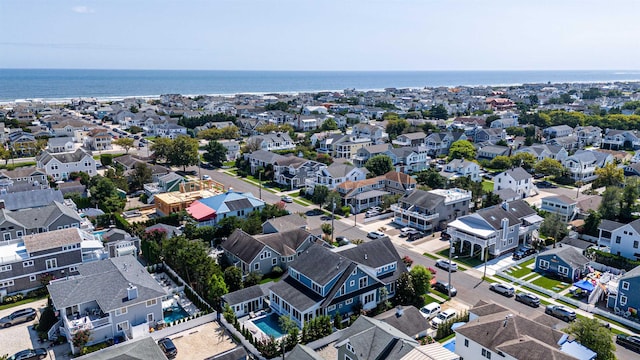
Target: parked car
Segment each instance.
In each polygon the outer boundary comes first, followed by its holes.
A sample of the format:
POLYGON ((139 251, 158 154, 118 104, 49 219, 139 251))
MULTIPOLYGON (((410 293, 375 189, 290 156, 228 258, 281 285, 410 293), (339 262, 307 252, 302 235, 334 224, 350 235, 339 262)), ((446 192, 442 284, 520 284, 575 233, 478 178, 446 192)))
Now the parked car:
POLYGON ((452 308, 448 309, 438 313, 438 314, 431 322, 432 327, 436 328, 436 329, 442 324, 453 319, 456 315, 456 311, 452 308))
POLYGON ((0 319, 0 326, 6 328, 17 324, 34 320, 36 318, 37 314, 36 310, 32 308, 26 308, 14 312, 0 319))
POLYGON ((306 217, 307 216, 315 216, 323 214, 324 213, 320 210, 318 209, 315 209, 305 212, 306 217))
POLYGON ((535 254, 536 250, 532 248, 528 247, 520 247, 515 251, 513 255, 513 259, 517 259, 516 260, 524 258, 530 255, 535 254))
POLYGON ((535 184, 537 187, 542 188, 557 188, 557 185, 554 184, 550 182, 545 180, 546 181, 540 181, 535 184))
POLYGON ((409 227, 405 227, 401 229, 400 230, 400 235, 401 237, 405 237, 408 236, 409 232, 414 231, 416 230, 414 229, 409 227))
POLYGON ((546 314, 559 318, 567 322, 572 321, 576 319, 576 313, 572 310, 563 306, 559 305, 548 305, 545 310, 546 314))
POLYGON ((422 316, 429 320, 435 317, 441 310, 441 305, 435 302, 432 302, 422 307, 420 310, 422 316))
POLYGON ((490 286, 490 290, 491 290, 502 295, 509 297, 513 296, 515 293, 515 288, 512 286, 507 284, 499 283, 494 283, 490 286))
POLYGON ((23 350, 9 357, 8 360, 26 360, 43 359, 47 357, 47 350, 43 348, 39 348, 35 349, 31 349, 23 350))
POLYGON ((372 231, 367 234, 367 237, 371 239, 376 239, 381 238, 385 236, 385 234, 379 231, 372 231))
POLYGON ((440 281, 436 281, 432 288, 444 294, 445 294, 449 295, 449 289, 450 291, 450 296, 454 298, 457 294, 457 289, 448 283, 440 281))
POLYGON ((206 175, 202 175, 202 180, 211 180, 211 177, 209 175, 205 174, 206 175))
POLYGON ((164 337, 166 338, 159 339, 158 344, 164 353, 167 357, 167 358, 172 359, 176 357, 178 352, 176 347, 170 338, 164 337))
POLYGON ((426 233, 425 233, 421 231, 415 231, 417 232, 413 232, 408 235, 408 241, 413 241, 417 240, 426 236, 426 233))
POLYGON ((347 245, 350 244, 350 240, 347 238, 343 236, 339 236, 335 238, 336 242, 341 246, 347 245))
POLYGON ((535 179, 541 179, 545 177, 545 175, 543 174, 534 174, 533 177, 535 179))
POLYGON ((444 259, 440 259, 436 261, 436 266, 441 268, 442 269, 449 271, 449 270, 453 272, 457 271, 458 267, 457 263, 444 259))
POLYGON ((517 301, 530 306, 533 307, 539 307, 540 303, 540 299, 536 295, 529 293, 523 292, 519 292, 521 293, 516 294, 515 299, 517 301))
POLYGON ((366 212, 365 215, 366 218, 370 217, 374 217, 375 216, 380 215, 380 212, 375 210, 370 210, 366 212))
POLYGON ((290 196, 284 195, 286 196, 282 196, 281 200, 286 203, 291 203, 293 202, 293 198, 290 196))
POLYGON ((640 353, 640 336, 620 334, 616 336, 616 343, 635 352, 640 353))

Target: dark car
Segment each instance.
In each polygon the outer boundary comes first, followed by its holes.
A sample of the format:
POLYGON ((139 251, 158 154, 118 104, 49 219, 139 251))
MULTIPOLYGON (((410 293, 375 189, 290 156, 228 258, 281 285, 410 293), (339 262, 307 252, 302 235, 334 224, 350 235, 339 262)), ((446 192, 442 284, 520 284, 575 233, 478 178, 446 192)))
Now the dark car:
POLYGON ((640 353, 640 337, 638 336, 633 336, 621 334, 620 334, 616 336, 616 343, 635 352, 636 352, 640 353))
POLYGON ((11 314, 0 319, 0 326, 6 328, 17 324, 34 320, 36 318, 37 314, 36 310, 32 308, 27 308, 25 309, 19 310, 12 313, 11 314))
POLYGON ((513 259, 517 259, 516 260, 524 258, 530 255, 535 254, 535 249, 527 247, 520 247, 515 251, 513 255, 513 259))
POLYGON ((545 310, 545 313, 561 319, 567 322, 572 321, 576 319, 576 313, 572 310, 563 306, 557 305, 548 305, 545 310))
POLYGON ((314 210, 310 210, 305 213, 306 216, 315 216, 323 214, 324 213, 320 210, 318 209, 312 209, 314 210))
POLYGON ((47 350, 43 348, 39 348, 35 349, 31 349, 23 350, 9 357, 8 360, 26 360, 43 359, 47 357, 47 350))
POLYGON ((176 357, 178 352, 176 347, 170 338, 166 338, 159 339, 158 344, 164 353, 167 357, 167 358, 172 359, 176 357))
POLYGON ((422 238, 426 236, 426 233, 425 233, 421 231, 417 231, 417 232, 409 234, 408 239, 408 241, 414 241, 422 238))
POLYGON ((450 288, 450 296, 453 297, 457 295, 457 290, 455 287, 451 286, 447 283, 439 281, 436 281, 435 285, 434 283, 432 288, 444 294, 449 294, 449 286, 450 288))
POLYGON ((540 303, 540 299, 535 295, 529 293, 523 292, 519 292, 521 293, 516 294, 515 299, 517 301, 530 306, 533 307, 539 307, 540 303))
POLYGON ((535 179, 541 179, 545 177, 545 175, 543 174, 534 174, 533 177, 535 179))
POLYGON ((546 181, 540 181, 536 183, 536 186, 540 188, 557 188, 557 185, 554 184, 550 182, 545 180, 546 181))

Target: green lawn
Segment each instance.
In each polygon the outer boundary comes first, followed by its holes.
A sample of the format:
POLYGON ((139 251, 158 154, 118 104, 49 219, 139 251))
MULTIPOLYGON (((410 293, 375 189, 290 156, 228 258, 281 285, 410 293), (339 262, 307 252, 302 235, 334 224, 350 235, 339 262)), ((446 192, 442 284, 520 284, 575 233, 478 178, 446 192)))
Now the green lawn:
POLYGON ((515 267, 510 268, 513 269, 509 274, 510 275, 517 278, 521 278, 532 273, 533 269, 528 267, 528 265, 532 265, 535 260, 536 259, 531 259, 519 265, 520 269, 515 269, 515 267))
POLYGON ((443 343, 455 337, 456 335, 455 331, 454 333, 446 337, 439 340, 438 341, 439 343, 443 343))
MULTIPOLYGON (((458 257, 455 261, 461 264, 467 265, 469 267, 475 267, 484 264, 484 262, 477 257, 459 256, 458 257)), ((438 254, 444 257, 448 258, 449 254, 449 247, 438 252, 438 254)))
POLYGON ((43 299, 47 297, 47 295, 39 297, 24 299, 13 303, 0 305, 0 310, 3 310, 11 308, 17 306, 30 303, 33 302, 43 299))
POLYGON ((532 284, 534 284, 555 292, 559 292, 570 286, 569 284, 564 283, 564 286, 562 281, 551 279, 543 276, 533 281, 532 284))
POLYGON ((223 166, 235 167, 235 161, 229 161, 227 162, 223 162, 223 166))
POLYGON ((262 284, 264 284, 270 282, 278 282, 281 278, 284 275, 282 274, 276 276, 268 275, 263 276, 259 283, 262 284))
MULTIPOLYGON (((508 279, 499 275, 495 275, 495 279, 496 278, 506 283, 510 283, 512 282, 508 279)), ((486 279, 486 281, 488 281, 491 279, 486 279)))
POLYGON ((486 180, 482 180, 482 187, 483 191, 488 192, 492 192, 494 188, 494 182, 492 181, 486 180))
POLYGON ((423 255, 429 258, 436 260, 440 259, 441 258, 432 254, 428 253, 425 252, 423 255))
POLYGON ((293 201, 294 202, 300 205, 305 206, 309 206, 312 204, 308 204, 296 198, 294 198, 293 201))
POLYGON ((445 301, 450 299, 449 296, 436 290, 432 289, 430 289, 430 292, 444 299, 445 299, 445 301))
POLYGON ((427 294, 426 294, 422 296, 424 300, 424 304, 428 304, 434 302, 438 303, 440 304, 444 302, 439 300, 438 300, 431 296, 427 294))

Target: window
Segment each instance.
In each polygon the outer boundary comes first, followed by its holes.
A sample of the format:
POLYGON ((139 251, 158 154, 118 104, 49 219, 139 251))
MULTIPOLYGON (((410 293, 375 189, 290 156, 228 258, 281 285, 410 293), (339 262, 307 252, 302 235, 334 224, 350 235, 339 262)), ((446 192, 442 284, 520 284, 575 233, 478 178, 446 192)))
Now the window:
POLYGON ((624 281, 622 283, 622 289, 625 290, 629 290, 629 283, 630 282, 624 281))
POLYGON ((0 288, 5 287, 9 287, 14 285, 14 280, 8 280, 6 281, 0 281, 0 288))
POLYGON ((549 267, 549 262, 545 260, 541 259, 540 258, 539 264, 539 268, 542 269, 548 269, 549 267))
POLYGON ((23 231, 16 231, 16 236, 18 237, 22 237, 23 235, 23 231))
POLYGON ((624 306, 625 304, 626 306, 627 301, 627 297, 623 295, 621 295, 620 298, 620 305, 624 306))
POLYGON ((465 347, 469 347, 469 341, 468 339, 464 339, 464 345, 465 347))
POLYGON ((254 266, 254 270, 258 270, 260 269, 260 265, 259 263, 255 263, 254 266))
POLYGON ((35 275, 30 275, 29 280, 32 282, 37 280, 37 276, 35 275))
POLYGON ((350 287, 354 287, 355 285, 355 280, 351 280, 349 284, 350 287))
POLYGON ((569 269, 566 267, 559 265, 558 268, 558 273, 567 276, 569 272, 569 269))
POLYGON ((353 303, 353 299, 348 299, 345 301, 345 305, 349 305, 353 303))
POLYGON ((57 267, 57 260, 54 258, 50 259, 47 259, 45 263, 46 263, 46 268, 49 269, 53 269, 57 267))
POLYGON ((5 241, 11 240, 11 234, 9 233, 4 233, 3 236, 5 241))
POLYGON ((152 299, 147 301, 146 302, 146 307, 148 307, 153 306, 157 304, 157 299, 152 299))
POLYGON ((367 286, 368 284, 368 279, 367 277, 363 277, 359 279, 359 288, 363 288, 367 286))
POLYGON ((637 249, 639 245, 639 241, 634 241, 633 246, 633 248, 637 249))
POLYGON ((120 331, 127 331, 129 329, 129 325, 128 321, 123 321, 125 322, 118 323, 117 326, 117 330, 120 331))
POLYGON ((77 270, 77 266, 70 266, 69 269, 70 272, 76 272, 77 270))
POLYGON ((12 270, 12 266, 10 265, 4 265, 0 266, 0 272, 5 272, 10 271, 12 270))
POLYGON ((277 263, 277 258, 273 258, 272 261, 272 265, 276 265, 277 263))
POLYGON ((127 307, 123 307, 115 310, 115 314, 116 316, 120 316, 126 314, 127 314, 128 310, 127 307))
POLYGON ((149 313, 148 315, 147 313, 147 322, 153 322, 154 320, 154 315, 153 313, 149 313))
POLYGON ((615 239, 616 244, 620 244, 621 240, 621 236, 616 236, 616 241, 615 239))
POLYGON ((331 305, 327 308, 327 312, 328 311, 330 312, 335 310, 336 308, 336 306, 335 305, 331 305))
POLYGON ((354 353, 354 348, 349 344, 351 343, 347 343, 346 346, 346 348, 349 352, 354 353))
POLYGON ((483 348, 482 351, 482 356, 488 359, 491 359, 491 353, 490 351, 483 348))

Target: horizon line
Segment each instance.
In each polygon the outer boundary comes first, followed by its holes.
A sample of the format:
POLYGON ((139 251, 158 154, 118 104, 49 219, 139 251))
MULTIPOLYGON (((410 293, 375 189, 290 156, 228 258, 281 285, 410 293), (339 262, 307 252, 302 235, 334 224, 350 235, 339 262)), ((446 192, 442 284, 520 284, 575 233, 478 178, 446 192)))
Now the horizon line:
POLYGON ((385 70, 380 69, 370 70, 315 70, 311 69, 285 70, 272 70, 254 69, 172 69, 168 68, 156 69, 151 68, 147 69, 125 68, 79 68, 37 67, 28 68, 12 67, 0 67, 0 70, 56 70, 111 71, 207 71, 230 72, 315 72, 319 73, 324 72, 350 72, 355 73, 378 72, 393 72, 397 73, 406 72, 584 72, 595 71, 599 72, 616 71, 640 71, 640 69, 443 69, 421 70, 399 70, 395 69, 385 70))

